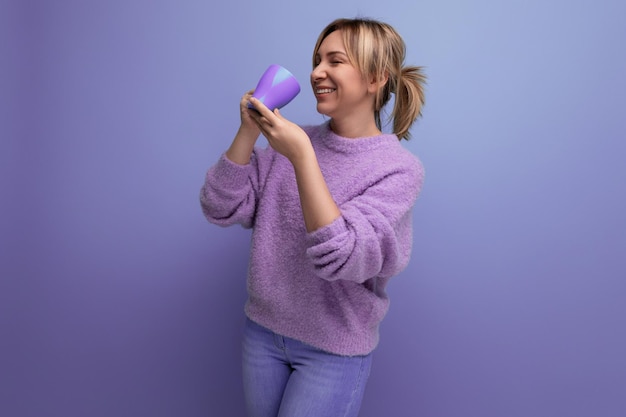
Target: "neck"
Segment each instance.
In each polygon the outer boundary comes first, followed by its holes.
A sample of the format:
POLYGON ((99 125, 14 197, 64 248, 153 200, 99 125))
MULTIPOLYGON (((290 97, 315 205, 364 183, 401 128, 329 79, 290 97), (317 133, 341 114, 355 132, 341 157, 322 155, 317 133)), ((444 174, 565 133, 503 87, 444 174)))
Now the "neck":
POLYGON ((333 132, 338 135, 347 138, 356 138, 377 136, 381 134, 381 132, 378 128, 373 118, 370 120, 349 120, 332 118, 330 122, 330 127, 333 132))

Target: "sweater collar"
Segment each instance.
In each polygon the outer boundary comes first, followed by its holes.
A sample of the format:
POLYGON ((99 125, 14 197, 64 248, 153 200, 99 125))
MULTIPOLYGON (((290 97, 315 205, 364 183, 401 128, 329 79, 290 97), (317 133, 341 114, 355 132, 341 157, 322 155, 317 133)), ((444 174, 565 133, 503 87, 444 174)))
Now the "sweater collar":
POLYGON ((331 130, 330 125, 330 121, 326 121, 326 122, 316 127, 316 129, 323 143, 334 150, 346 153, 358 153, 374 149, 383 146, 399 146, 399 141, 396 135, 384 133, 380 135, 355 138, 349 138, 338 135, 331 130))

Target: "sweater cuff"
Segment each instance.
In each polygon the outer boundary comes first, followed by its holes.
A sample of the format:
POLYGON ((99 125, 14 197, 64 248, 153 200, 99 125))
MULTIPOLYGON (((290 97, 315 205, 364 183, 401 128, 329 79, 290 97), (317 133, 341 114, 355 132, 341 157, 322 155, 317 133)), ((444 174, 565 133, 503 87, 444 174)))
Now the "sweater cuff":
POLYGON ((328 225, 322 227, 314 231, 307 234, 306 238, 308 247, 310 247, 329 241, 335 237, 343 234, 349 232, 343 216, 340 216, 328 225))
POLYGON ((220 183, 228 187, 228 188, 237 189, 245 186, 248 180, 249 173, 252 168, 251 164, 241 165, 229 160, 224 153, 217 162, 214 167, 209 173, 220 183))

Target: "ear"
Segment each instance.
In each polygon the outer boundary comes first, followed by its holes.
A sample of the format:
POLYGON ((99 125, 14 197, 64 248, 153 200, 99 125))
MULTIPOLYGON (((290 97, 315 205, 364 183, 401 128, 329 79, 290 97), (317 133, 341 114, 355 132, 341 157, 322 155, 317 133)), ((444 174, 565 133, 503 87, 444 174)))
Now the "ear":
POLYGON ((387 71, 381 76, 383 77, 378 78, 374 75, 372 76, 368 85, 368 92, 374 94, 385 86, 388 81, 389 76, 387 71))

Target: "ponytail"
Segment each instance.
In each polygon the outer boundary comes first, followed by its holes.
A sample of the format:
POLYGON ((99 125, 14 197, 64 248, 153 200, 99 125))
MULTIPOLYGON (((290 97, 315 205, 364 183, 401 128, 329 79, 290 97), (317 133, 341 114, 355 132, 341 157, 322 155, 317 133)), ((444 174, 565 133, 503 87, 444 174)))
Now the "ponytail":
POLYGON ((421 115, 421 111, 425 101, 424 86, 426 81, 426 77, 422 70, 422 67, 416 66, 406 66, 401 69, 400 76, 396 79, 395 100, 391 116, 393 119, 393 132, 397 135, 399 139, 410 139, 411 135, 409 130, 413 124, 421 115))

